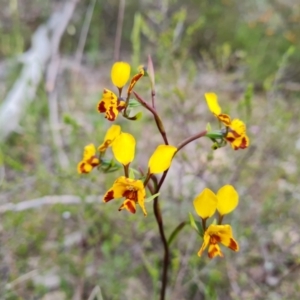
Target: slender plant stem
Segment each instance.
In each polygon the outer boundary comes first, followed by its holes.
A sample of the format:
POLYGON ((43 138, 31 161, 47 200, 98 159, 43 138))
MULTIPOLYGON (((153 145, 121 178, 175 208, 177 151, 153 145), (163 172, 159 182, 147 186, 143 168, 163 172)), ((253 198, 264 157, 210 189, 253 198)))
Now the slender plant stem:
POLYGON ((206 230, 206 220, 208 219, 202 219, 202 226, 204 233, 206 230))
POLYGON ((126 178, 129 178, 129 164, 127 165, 123 165, 124 169, 124 173, 126 178))
POLYGON ((165 144, 167 145, 169 144, 168 141, 166 133, 162 122, 155 109, 148 104, 145 100, 134 91, 133 92, 133 93, 139 102, 148 110, 153 114, 156 124, 158 129, 161 134, 165 144))
POLYGON ((151 92, 152 106, 155 110, 155 92, 154 88, 151 92))
POLYGON ((205 130, 201 132, 188 138, 181 143, 177 146, 177 150, 176 154, 178 152, 185 146, 191 142, 202 137, 206 135, 207 131, 208 130, 205 130))
POLYGON ((167 274, 169 263, 169 248, 167 240, 165 234, 163 226, 163 222, 162 215, 160 210, 159 199, 157 196, 154 200, 153 208, 156 219, 159 229, 160 236, 163 244, 164 250, 163 268, 162 277, 162 283, 160 293, 160 300, 164 300, 165 299, 165 295, 168 278, 167 274))
POLYGON ((223 220, 224 215, 220 215, 219 213, 218 224, 221 225, 223 220))

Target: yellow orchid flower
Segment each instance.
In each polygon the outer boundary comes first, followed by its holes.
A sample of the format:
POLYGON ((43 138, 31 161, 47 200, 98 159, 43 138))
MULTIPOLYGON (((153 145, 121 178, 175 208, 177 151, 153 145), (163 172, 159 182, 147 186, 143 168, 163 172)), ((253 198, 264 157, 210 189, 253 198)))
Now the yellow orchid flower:
POLYGON ((79 174, 85 173, 85 174, 90 172, 93 168, 99 165, 100 163, 99 159, 96 156, 96 149, 94 145, 92 144, 88 144, 90 145, 85 146, 84 150, 83 157, 82 161, 79 162, 77 166, 77 170, 79 174))
POLYGON ((152 174, 157 174, 161 173, 165 171, 170 167, 173 157, 177 150, 177 148, 173 146, 169 145, 159 145, 154 152, 150 158, 148 163, 149 173, 152 174))
POLYGON ((141 180, 136 180, 128 178, 122 176, 117 179, 114 183, 111 189, 107 191, 103 198, 103 201, 106 202, 119 198, 125 198, 125 200, 121 206, 120 205, 119 211, 125 209, 132 213, 136 213, 136 203, 139 204, 145 216, 147 215, 144 203, 145 198, 146 194, 145 188, 141 180))
MULTIPOLYGON (((105 113, 105 117, 110 121, 114 121, 117 117, 119 113, 125 108, 125 102, 121 96, 122 90, 125 85, 129 79, 130 73, 131 68, 129 64, 125 62, 117 62, 113 64, 111 71, 111 78, 112 82, 118 89, 119 93, 119 97, 114 93, 108 89, 104 89, 102 98, 97 105, 97 109, 99 113, 105 113)), ((128 98, 130 94, 137 81, 144 75, 144 70, 140 70, 138 74, 134 75, 130 83, 127 93, 128 98)))
POLYGON ((229 143, 230 141, 231 147, 235 150, 248 148, 250 142, 248 137, 246 133, 246 126, 241 120, 237 119, 231 120, 230 116, 226 114, 222 114, 221 108, 218 103, 218 99, 216 93, 206 93, 205 98, 209 109, 227 128, 227 132, 225 138, 229 143))
POLYGON ((124 108, 125 104, 124 101, 120 101, 115 94, 111 91, 107 89, 104 89, 102 98, 98 104, 97 109, 99 113, 105 113, 105 118, 106 118, 110 121, 114 121, 118 115, 120 111, 124 108))
POLYGON ((198 256, 201 256, 204 251, 207 247, 208 245, 208 255, 210 259, 214 258, 215 256, 219 256, 223 257, 224 256, 218 244, 220 243, 234 251, 239 251, 239 246, 236 240, 233 238, 231 226, 229 225, 219 225, 211 224, 207 229, 204 234, 203 241, 203 243, 198 253, 198 256))
POLYGON ((231 119, 229 115, 221 113, 221 108, 218 103, 218 99, 216 94, 214 93, 206 93, 205 96, 206 101, 209 108, 212 113, 226 126, 230 126, 231 122, 231 119))
POLYGON ((206 188, 193 200, 194 207, 197 213, 202 219, 206 219, 212 216, 215 212, 217 207, 218 199, 214 192, 207 188, 206 188))

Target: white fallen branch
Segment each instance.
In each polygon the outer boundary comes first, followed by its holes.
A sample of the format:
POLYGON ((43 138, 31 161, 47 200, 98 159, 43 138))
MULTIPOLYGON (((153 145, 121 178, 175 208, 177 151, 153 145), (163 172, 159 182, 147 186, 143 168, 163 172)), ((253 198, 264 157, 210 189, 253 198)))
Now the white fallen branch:
POLYGON ((40 198, 29 200, 24 201, 17 203, 7 203, 0 206, 0 215, 9 211, 13 211, 18 212, 30 209, 34 209, 42 207, 46 205, 53 205, 58 204, 71 205, 85 203, 91 203, 100 202, 101 197, 99 196, 88 196, 83 199, 81 197, 72 195, 62 195, 58 196, 45 196, 40 198))
POLYGON ((23 68, 18 79, 17 79, 15 83, 0 107, 0 141, 4 140, 14 131, 20 131, 19 123, 23 114, 24 114, 25 108, 35 97, 37 88, 42 78, 45 67, 50 55, 50 45, 48 35, 49 28, 45 25, 41 25, 36 31, 32 37, 32 46, 20 59, 23 64, 23 68))
POLYGON ((25 53, 21 57, 17 58, 23 65, 22 70, 18 78, 4 100, 0 107, 0 141, 4 141, 12 132, 21 130, 19 123, 26 110, 27 105, 35 98, 37 89, 41 81, 48 62, 53 53, 56 52, 62 36, 62 30, 65 30, 66 26, 65 24, 69 21, 78 1, 79 0, 70 0, 65 4, 63 9, 52 14, 47 23, 40 26, 38 28, 33 35, 31 41, 31 48, 25 53))

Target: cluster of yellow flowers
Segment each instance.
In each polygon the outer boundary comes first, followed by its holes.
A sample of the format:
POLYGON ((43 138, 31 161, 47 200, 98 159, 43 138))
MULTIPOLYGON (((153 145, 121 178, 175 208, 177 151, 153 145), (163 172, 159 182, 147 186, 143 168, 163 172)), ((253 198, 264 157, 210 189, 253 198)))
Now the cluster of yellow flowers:
POLYGON ((204 232, 203 244, 197 255, 201 256, 206 247, 209 246, 208 251, 208 256, 212 258, 218 255, 223 256, 218 243, 221 243, 227 247, 234 251, 238 251, 239 249, 238 243, 233 239, 231 226, 227 224, 225 225, 221 225, 224 216, 230 213, 237 207, 239 196, 233 186, 229 185, 226 185, 219 189, 220 190, 216 194, 206 187, 194 200, 194 207, 197 213, 202 219, 202 224, 204 232), (212 223, 206 230, 206 220, 214 215, 216 211, 218 211, 219 217, 218 224, 212 223))
MULTIPOLYGON (((136 213, 136 202, 140 205, 146 217, 147 214, 144 203, 146 197, 145 184, 140 180, 129 178, 129 169, 130 163, 134 160, 136 140, 130 133, 121 132, 121 127, 118 125, 113 125, 108 129, 103 142, 98 148, 99 154, 99 158, 96 157, 96 149, 94 145, 90 144, 85 147, 83 156, 83 160, 79 163, 77 168, 79 173, 89 173, 93 168, 98 166, 108 147, 112 148, 113 155, 118 162, 123 165, 125 171, 125 175, 118 178, 114 183, 111 189, 107 191, 103 198, 104 203, 114 199, 125 198, 124 202, 118 210, 126 209, 132 213, 136 213)), ((158 174, 163 172, 169 168, 173 157, 177 150, 176 147, 169 145, 159 145, 150 158, 148 164, 148 171, 144 182, 146 183, 152 174, 158 174)))
MULTIPOLYGON (((136 213, 136 203, 140 206, 145 216, 148 214, 145 205, 147 187, 150 191, 152 199, 158 196, 159 189, 151 189, 150 180, 156 174, 164 173, 165 177, 174 157, 186 144, 203 136, 210 138, 214 143, 215 150, 229 142, 234 150, 247 148, 249 144, 249 139, 246 133, 246 126, 240 119, 232 119, 226 114, 222 114, 216 94, 210 93, 204 94, 210 110, 225 127, 217 131, 206 130, 202 133, 188 139, 176 147, 168 144, 162 123, 155 109, 154 104, 150 106, 132 90, 140 78, 147 74, 146 68, 142 67, 137 74, 132 77, 124 99, 122 95, 122 91, 130 76, 130 64, 123 62, 118 62, 113 65, 111 72, 111 80, 118 90, 118 96, 108 89, 104 89, 102 98, 97 106, 98 112, 103 113, 109 121, 114 121, 120 112, 126 119, 137 120, 139 115, 130 118, 126 111, 132 101, 131 94, 133 93, 142 106, 151 111, 154 116, 157 126, 163 137, 165 144, 159 145, 149 159, 147 173, 140 172, 140 179, 135 179, 129 165, 134 161, 136 141, 134 137, 129 133, 122 132, 120 125, 112 125, 108 130, 101 145, 96 149, 95 144, 90 144, 85 147, 82 160, 78 165, 78 173, 90 173, 93 168, 102 166, 105 161, 105 153, 110 146, 115 159, 124 169, 124 175, 117 178, 110 189, 104 194, 103 201, 108 202, 114 199, 125 198, 119 210, 125 209, 132 213, 136 213)), ((232 230, 229 224, 222 225, 223 217, 235 209, 238 203, 238 194, 232 185, 225 185, 215 194, 210 190, 206 188, 194 199, 194 206, 197 213, 202 219, 202 230, 197 229, 196 223, 193 221, 194 226, 203 237, 203 244, 197 255, 201 256, 204 250, 208 245, 208 256, 212 258, 218 255, 223 256, 218 243, 221 243, 234 251, 238 251, 239 247, 232 235, 232 230), (217 210, 220 218, 215 222, 206 227, 206 220, 214 215, 217 210)))

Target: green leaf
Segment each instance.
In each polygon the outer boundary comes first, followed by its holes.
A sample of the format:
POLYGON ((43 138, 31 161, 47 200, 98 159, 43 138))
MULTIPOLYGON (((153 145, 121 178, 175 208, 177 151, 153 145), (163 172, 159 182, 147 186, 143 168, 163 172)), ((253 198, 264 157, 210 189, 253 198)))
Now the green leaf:
POLYGON ((142 112, 137 113, 135 116, 132 117, 126 116, 127 119, 130 120, 136 121, 140 119, 141 119, 142 115, 142 112))
POLYGON ((218 130, 219 131, 212 131, 208 132, 205 136, 210 138, 213 139, 221 139, 223 138, 223 134, 222 131, 218 130))
POLYGON ((198 228, 195 222, 193 215, 190 213, 189 214, 190 225, 197 231, 198 231, 198 228))
POLYGON ((129 108, 133 108, 141 106, 140 102, 133 98, 134 99, 130 99, 128 105, 129 108))
POLYGON ((157 193, 145 199, 145 202, 149 202, 153 200, 154 198, 158 197, 160 193, 157 193))
POLYGON ((122 168, 122 165, 113 160, 114 159, 109 160, 102 158, 101 157, 101 162, 99 168, 100 169, 105 173, 109 173, 114 172, 122 168))
POLYGON ((199 222, 194 220, 194 218, 192 214, 190 212, 189 215, 190 225, 197 231, 200 236, 203 236, 203 231, 202 224, 199 222))
POLYGON ((170 247, 170 245, 179 233, 185 226, 186 225, 189 223, 185 221, 181 223, 174 229, 174 230, 171 234, 168 240, 168 244, 170 247))

